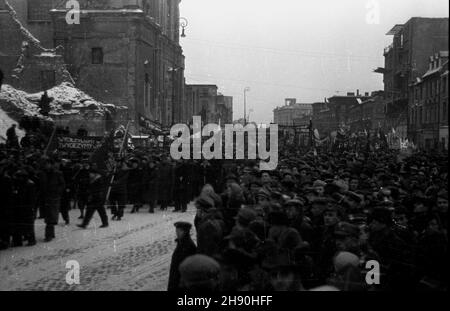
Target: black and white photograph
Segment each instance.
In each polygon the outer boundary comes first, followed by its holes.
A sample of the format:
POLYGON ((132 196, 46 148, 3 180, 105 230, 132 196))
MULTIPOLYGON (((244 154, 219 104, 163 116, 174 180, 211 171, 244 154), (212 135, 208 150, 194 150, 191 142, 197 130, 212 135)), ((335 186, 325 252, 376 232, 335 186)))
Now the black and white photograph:
POLYGON ((0 292, 162 292, 176 298, 165 304, 183 310, 189 307, 264 310, 281 301, 276 292, 407 292, 448 292, 448 152, 449 0, 0 0, 0 292))

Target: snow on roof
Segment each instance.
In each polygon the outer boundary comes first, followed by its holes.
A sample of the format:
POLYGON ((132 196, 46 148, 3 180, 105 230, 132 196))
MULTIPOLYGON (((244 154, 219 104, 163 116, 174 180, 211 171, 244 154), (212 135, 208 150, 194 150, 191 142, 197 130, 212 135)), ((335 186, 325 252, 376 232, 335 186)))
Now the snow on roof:
MULTIPOLYGON (((6 132, 9 127, 13 124, 17 124, 18 123, 14 120, 0 107, 0 142, 6 142, 6 132)), ((20 130, 17 126, 16 131, 16 133, 19 138, 19 140, 25 136, 24 130, 20 130)))
MULTIPOLYGON (((82 91, 73 86, 71 83, 65 82, 47 91, 48 96, 52 98, 51 106, 52 110, 50 116, 72 115, 79 114, 82 109, 89 110, 100 117, 105 113, 105 111, 113 105, 106 105, 97 101, 82 91)), ((35 115, 40 116, 38 104, 44 92, 29 94, 23 91, 16 89, 9 85, 3 85, 0 95, 0 107, 13 119, 18 120, 24 115, 35 115)), ((120 109, 122 107, 116 107, 120 109)))
MULTIPOLYGON (((95 110, 102 110, 106 105, 94 99, 68 82, 63 82, 63 83, 48 90, 47 91, 48 96, 53 98, 52 104, 53 108, 57 109, 61 106, 67 104, 71 104, 73 108, 79 108, 77 109, 85 108, 89 106, 95 110)), ((34 102, 38 102, 43 94, 42 90, 41 92, 36 93, 27 95, 26 98, 30 101, 34 102)))
POLYGON ((28 93, 16 89, 9 85, 5 84, 0 92, 0 100, 1 108, 8 113, 13 114, 17 113, 23 115, 39 115, 39 110, 37 105, 30 101, 27 97, 28 93))

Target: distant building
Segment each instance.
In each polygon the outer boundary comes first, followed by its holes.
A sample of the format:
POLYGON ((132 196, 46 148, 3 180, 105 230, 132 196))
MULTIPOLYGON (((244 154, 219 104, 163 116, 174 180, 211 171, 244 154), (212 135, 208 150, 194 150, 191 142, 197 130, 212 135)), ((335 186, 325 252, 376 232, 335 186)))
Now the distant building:
POLYGON ((371 133, 375 133, 378 129, 383 127, 384 123, 385 116, 384 109, 384 91, 378 91, 376 92, 372 92, 371 97, 353 106, 349 109, 348 124, 352 133, 364 132, 371 133))
POLYGON ((428 63, 427 58, 431 55, 448 49, 448 18, 426 18, 414 17, 404 24, 395 25, 386 35, 392 35, 393 39, 392 44, 385 48, 384 52, 385 62, 384 68, 379 68, 374 71, 383 74, 384 78, 384 85, 386 112, 385 127, 390 130, 395 129, 400 138, 406 138, 407 134, 407 121, 409 94, 409 85, 416 82, 416 78, 421 77, 428 69, 428 63))
POLYGON ((192 116, 201 116, 204 124, 212 123, 217 124, 233 124, 233 97, 223 95, 219 93, 217 85, 187 84, 185 87, 185 99, 183 107, 183 112, 181 122, 189 124, 192 123, 192 116))
POLYGON ((295 122, 301 120, 305 117, 310 117, 312 114, 312 104, 306 103, 297 103, 296 99, 287 98, 285 101, 285 105, 281 107, 277 107, 274 111, 274 123, 279 125, 286 126, 291 126, 295 125, 295 122))
POLYGON ((327 99, 327 102, 323 103, 317 103, 313 104, 313 126, 318 130, 321 135, 329 135, 331 132, 339 130, 343 126, 347 127, 350 126, 350 112, 353 107, 360 105, 371 97, 368 93, 361 95, 358 89, 357 93, 349 92, 346 96, 336 95, 327 99))
POLYGON ((429 64, 427 72, 422 76, 417 78, 416 83, 413 83, 410 88, 409 105, 408 136, 418 147, 426 149, 448 149, 448 66, 449 56, 448 51, 436 53, 428 58, 429 64))

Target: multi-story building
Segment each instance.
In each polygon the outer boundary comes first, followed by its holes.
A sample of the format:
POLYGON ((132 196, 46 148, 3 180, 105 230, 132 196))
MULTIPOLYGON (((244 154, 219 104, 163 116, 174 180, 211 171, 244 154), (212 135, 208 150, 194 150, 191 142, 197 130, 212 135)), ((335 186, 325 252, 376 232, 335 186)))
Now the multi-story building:
POLYGON ((419 148, 431 149, 444 148, 448 147, 448 71, 448 51, 437 53, 429 57, 429 66, 427 72, 422 76, 417 78, 417 82, 411 85, 410 90, 408 116, 409 114, 408 131, 408 138, 412 140, 419 148))
POLYGON ((233 97, 223 95, 219 93, 217 85, 211 85, 192 84, 188 85, 185 85, 185 100, 181 122, 189 124, 192 123, 192 116, 201 116, 203 124, 213 123, 222 125, 227 124, 232 124, 233 120, 233 97))
POLYGON ((449 79, 449 71, 448 67, 449 63, 448 64, 448 60, 443 66, 441 70, 440 93, 440 97, 439 114, 438 118, 439 122, 439 130, 440 148, 444 150, 449 150, 449 136, 448 115, 449 111, 448 106, 448 97, 449 85, 448 87, 449 79))
POLYGON ((349 111, 348 124, 352 133, 364 132, 367 131, 367 133, 374 133, 380 128, 384 126, 385 113, 384 112, 384 91, 378 91, 376 92, 372 92, 371 97, 351 107, 349 111))
MULTIPOLYGON (((9 0, 17 16, 35 37, 40 40, 43 46, 49 48, 59 46, 63 48, 62 55, 69 71, 78 87, 93 97, 106 103, 128 107, 130 120, 137 121, 141 116, 161 123, 165 128, 180 121, 184 99, 183 91, 184 85, 184 57, 179 41, 180 0, 79 0, 81 8, 80 15, 80 24, 67 24, 66 19, 66 1, 38 0, 9 0)), ((132 132, 140 132, 139 122, 132 122, 132 132)), ((0 56, 4 47, 0 45, 0 56)))
POLYGON ((385 127, 390 130, 395 129, 400 138, 406 138, 407 134, 407 117, 408 107, 409 85, 415 82, 416 78, 421 77, 428 69, 427 57, 440 51, 448 49, 448 18, 426 18, 414 17, 404 24, 395 25, 387 34, 393 36, 392 44, 384 49, 385 64, 384 68, 379 68, 374 71, 384 75, 384 83, 386 118, 385 127))
POLYGON ((286 98, 285 101, 285 105, 281 107, 277 107, 274 111, 274 123, 283 126, 293 126, 295 122, 294 121, 304 118, 306 116, 312 116, 312 104, 304 103, 297 103, 297 100, 292 98, 286 98))
POLYGON ((338 130, 342 127, 349 127, 351 112, 352 108, 362 103, 370 98, 369 92, 361 95, 358 89, 357 92, 348 92, 346 96, 340 95, 336 95, 329 98, 323 103, 314 103, 313 106, 313 116, 312 114, 313 125, 319 132, 323 137, 323 135, 327 136, 333 132, 338 130))

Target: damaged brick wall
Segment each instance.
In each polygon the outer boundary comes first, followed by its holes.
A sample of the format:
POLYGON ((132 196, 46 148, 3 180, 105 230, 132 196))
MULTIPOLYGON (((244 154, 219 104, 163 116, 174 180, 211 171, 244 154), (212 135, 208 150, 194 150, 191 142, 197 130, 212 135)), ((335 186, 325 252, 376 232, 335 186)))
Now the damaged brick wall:
POLYGON ((61 49, 47 49, 42 46, 40 41, 29 32, 27 28, 23 26, 16 12, 9 2, 4 0, 0 0, 2 4, 3 9, 0 15, 0 68, 3 68, 5 79, 4 83, 8 83, 16 88, 29 92, 35 92, 53 87, 63 82, 73 82, 71 77, 65 66, 61 49))

